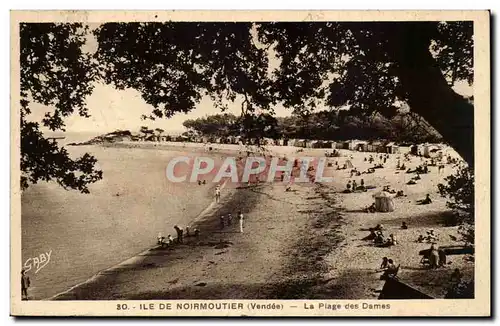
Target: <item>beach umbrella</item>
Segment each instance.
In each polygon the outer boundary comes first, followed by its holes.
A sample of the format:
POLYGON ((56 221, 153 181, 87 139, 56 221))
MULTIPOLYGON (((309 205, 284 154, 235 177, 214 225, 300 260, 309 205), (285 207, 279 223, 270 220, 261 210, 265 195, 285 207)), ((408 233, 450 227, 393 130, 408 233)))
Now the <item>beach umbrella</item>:
POLYGON ((380 212, 390 212, 394 211, 394 205, 393 200, 391 196, 388 192, 382 191, 380 191, 373 195, 375 199, 375 209, 380 212))

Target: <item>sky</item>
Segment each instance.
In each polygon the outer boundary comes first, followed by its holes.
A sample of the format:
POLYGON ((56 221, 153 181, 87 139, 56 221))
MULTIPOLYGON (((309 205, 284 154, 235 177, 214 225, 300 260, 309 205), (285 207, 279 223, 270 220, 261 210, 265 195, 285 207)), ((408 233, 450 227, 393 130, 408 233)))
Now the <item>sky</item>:
MULTIPOLYGON (((118 90, 110 85, 100 84, 96 84, 94 91, 87 99, 87 106, 89 110, 90 118, 85 118, 74 114, 65 120, 67 132, 109 132, 120 129, 124 130, 138 131, 142 125, 151 128, 160 128, 167 132, 177 133, 185 130, 181 123, 188 119, 193 119, 222 112, 215 107, 211 99, 207 96, 203 98, 193 111, 187 114, 179 113, 168 119, 145 120, 141 120, 141 115, 150 115, 154 108, 143 100, 140 93, 134 89, 118 90)), ((30 116, 30 120, 41 121, 45 113, 51 111, 51 108, 37 103, 31 103, 32 114, 30 116)), ((239 116, 241 110, 241 105, 238 101, 234 103, 228 102, 229 111, 225 111, 239 116)), ((286 109, 281 106, 276 106, 275 110, 276 116, 287 116, 291 114, 291 110, 286 109)))
MULTIPOLYGON (((193 119, 209 115, 220 113, 220 110, 216 109, 213 103, 209 97, 204 97, 192 112, 188 114, 181 113, 175 115, 169 119, 157 119, 154 121, 140 119, 143 114, 148 115, 152 112, 153 107, 145 102, 142 98, 140 93, 134 89, 118 90, 110 85, 100 84, 96 84, 94 91, 87 99, 87 106, 89 109, 90 118, 84 118, 74 114, 66 119, 66 131, 71 132, 109 132, 120 129, 124 130, 138 131, 143 124, 151 128, 163 128, 166 132, 177 133, 185 130, 181 123, 188 119, 193 119)), ((45 113, 52 110, 51 108, 35 103, 30 106, 32 113, 29 120, 41 121, 45 113)), ((464 96, 469 96, 473 95, 473 89, 465 82, 459 82, 454 87, 455 91, 464 96)), ((232 103, 228 101, 229 112, 239 115, 241 106, 239 102, 232 103)), ((277 116, 287 116, 291 114, 291 110, 278 105, 275 110, 277 116)))
MULTIPOLYGON (((145 102, 140 93, 133 89, 117 90, 111 85, 96 83, 93 93, 86 100, 90 118, 80 117, 77 113, 65 119, 67 132, 87 132, 91 133, 108 132, 119 130, 125 130, 138 131, 142 125, 153 129, 160 128, 169 133, 176 133, 186 131, 182 124, 186 119, 194 119, 214 114, 220 113, 219 109, 215 108, 214 104, 208 96, 203 97, 194 110, 187 114, 179 113, 170 118, 157 119, 153 121, 140 119, 142 115, 150 115, 154 108, 145 102)), ((52 112, 52 108, 33 102, 30 106, 32 113, 28 119, 40 122, 46 112, 52 112)), ((458 94, 469 97, 473 95, 473 88, 465 82, 457 82, 453 88, 458 94)), ((97 40, 89 33, 83 50, 90 53, 97 50, 97 40)), ((241 102, 237 98, 236 102, 227 102, 228 112, 237 115, 241 113, 241 102)), ((277 116, 289 116, 292 111, 278 104, 274 109, 277 116)), ((270 63, 271 68, 278 67, 277 58, 271 54, 270 63)), ((88 26, 92 29, 98 27, 97 26, 88 26)), ((42 127, 43 132, 48 130, 42 127)))

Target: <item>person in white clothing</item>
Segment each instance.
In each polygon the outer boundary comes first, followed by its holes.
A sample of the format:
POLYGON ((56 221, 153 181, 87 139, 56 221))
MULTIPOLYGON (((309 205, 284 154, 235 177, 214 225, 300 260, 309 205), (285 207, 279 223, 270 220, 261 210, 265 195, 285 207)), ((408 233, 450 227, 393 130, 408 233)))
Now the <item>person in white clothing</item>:
POLYGON ((220 201, 221 191, 220 192, 220 187, 221 186, 217 185, 215 191, 215 199, 217 203, 220 201))
POLYGON ((244 219, 243 215, 241 211, 239 211, 238 214, 239 223, 240 227, 240 233, 243 233, 243 227, 244 219))

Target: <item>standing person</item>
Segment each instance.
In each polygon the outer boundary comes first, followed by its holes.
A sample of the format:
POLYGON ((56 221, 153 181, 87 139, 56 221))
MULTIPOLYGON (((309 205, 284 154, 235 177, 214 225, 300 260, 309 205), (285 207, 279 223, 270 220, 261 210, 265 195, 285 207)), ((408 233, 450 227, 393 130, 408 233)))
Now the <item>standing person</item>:
POLYGON ((227 220, 228 227, 229 226, 233 225, 232 224, 232 220, 233 218, 231 213, 228 213, 227 220))
POLYGON ((27 291, 30 286, 30 281, 29 277, 24 273, 26 273, 24 269, 22 269, 21 274, 21 288, 22 300, 28 300, 28 293, 27 291))
POLYGON ((395 265, 393 260, 392 259, 388 259, 388 263, 384 271, 380 278, 382 280, 386 280, 390 278, 394 278, 397 274, 398 270, 398 267, 395 265))
POLYGON ((383 270, 387 268, 388 264, 388 257, 383 257, 382 262, 380 268, 381 269, 383 270))
POLYGON ((439 253, 434 244, 434 242, 431 246, 429 254, 429 260, 430 266, 431 268, 435 268, 439 267, 439 253))
POLYGON ((241 211, 239 211, 238 214, 239 223, 240 227, 240 233, 243 233, 243 229, 244 217, 241 211))
POLYGON ((216 203, 219 203, 221 194, 220 186, 218 185, 217 184, 215 191, 215 197, 216 203))
POLYGON ((220 228, 223 229, 224 229, 225 225, 225 219, 224 215, 221 215, 220 218, 220 228))
POLYGON ((183 229, 179 227, 176 225, 175 224, 174 228, 177 234, 177 243, 182 243, 183 241, 183 229))

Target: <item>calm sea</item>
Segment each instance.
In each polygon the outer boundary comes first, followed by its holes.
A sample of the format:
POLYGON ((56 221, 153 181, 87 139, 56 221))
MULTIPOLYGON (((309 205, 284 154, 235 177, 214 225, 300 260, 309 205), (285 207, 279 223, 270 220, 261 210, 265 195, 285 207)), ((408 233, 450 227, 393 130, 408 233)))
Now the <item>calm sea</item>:
MULTIPOLYGON (((91 194, 82 194, 73 190, 65 190, 53 182, 32 185, 22 195, 22 250, 23 262, 33 263, 35 257, 50 253, 50 260, 47 265, 35 273, 35 269, 28 271, 32 281, 31 296, 35 299, 42 299, 50 297, 86 280, 101 270, 108 268, 154 245, 158 232, 175 235, 173 228, 174 224, 185 225, 199 214, 212 200, 211 185, 177 184, 168 182, 165 176, 165 169, 170 158, 181 153, 162 150, 113 148, 92 146, 69 147, 68 151, 75 157, 88 151, 98 159, 98 165, 103 171, 103 179, 90 187, 91 194)), ((88 134, 66 134, 66 138, 60 144, 87 140, 96 135, 88 134)))

